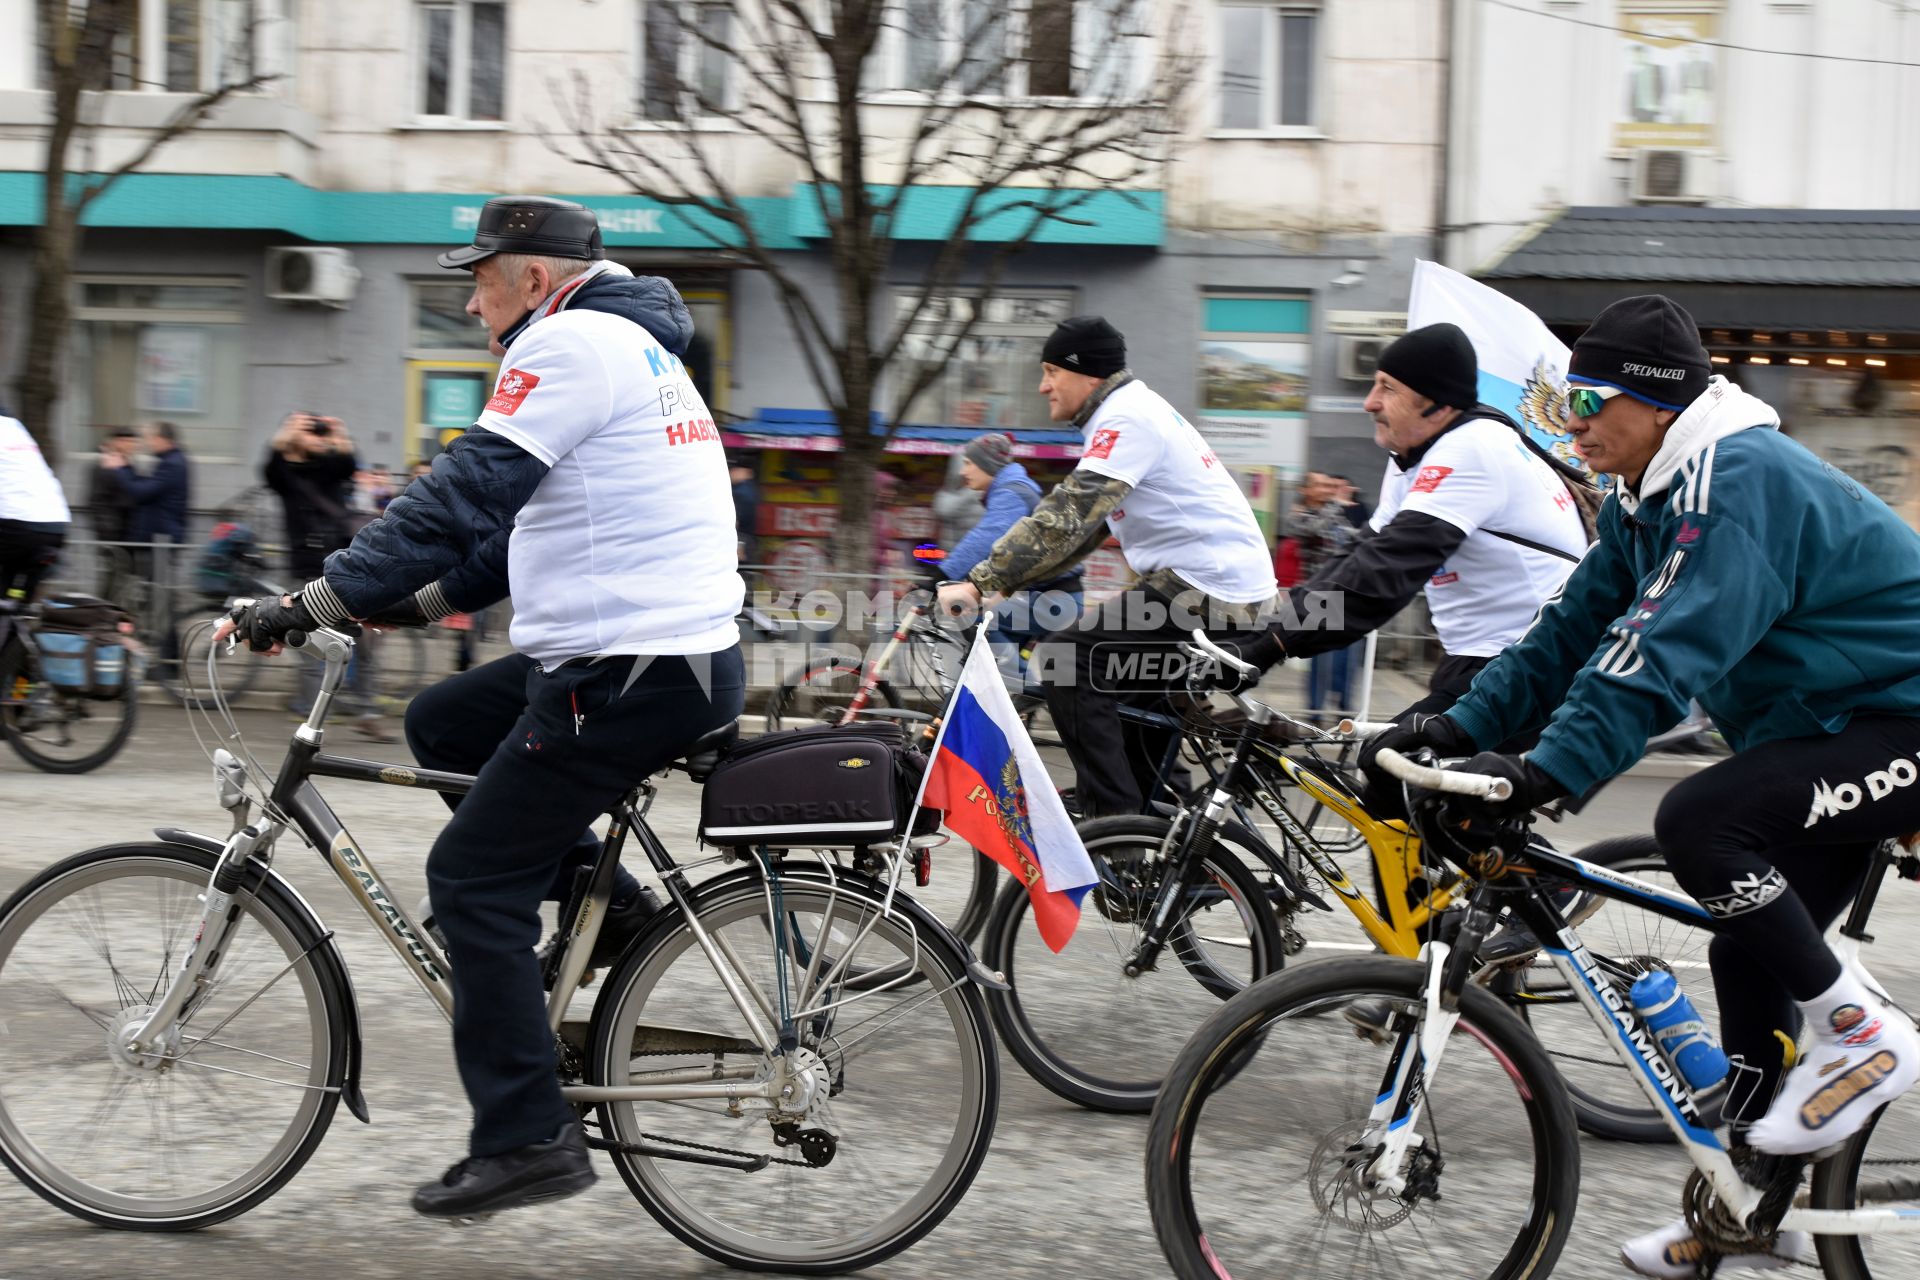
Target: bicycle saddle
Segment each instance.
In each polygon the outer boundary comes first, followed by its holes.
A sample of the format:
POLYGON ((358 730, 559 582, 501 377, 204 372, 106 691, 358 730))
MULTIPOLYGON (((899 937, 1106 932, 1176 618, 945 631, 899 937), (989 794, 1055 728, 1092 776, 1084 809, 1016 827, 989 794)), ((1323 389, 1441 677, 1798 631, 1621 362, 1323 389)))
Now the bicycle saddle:
POLYGON ((729 723, 704 735, 690 745, 672 767, 683 769, 695 782, 704 782, 733 746, 738 737, 739 731, 737 723, 729 723))

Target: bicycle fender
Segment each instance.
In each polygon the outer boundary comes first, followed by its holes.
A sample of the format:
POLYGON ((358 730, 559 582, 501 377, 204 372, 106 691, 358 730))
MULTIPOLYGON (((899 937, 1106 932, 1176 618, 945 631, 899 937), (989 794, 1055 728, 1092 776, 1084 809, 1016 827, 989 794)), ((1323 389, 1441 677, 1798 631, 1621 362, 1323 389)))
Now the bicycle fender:
MULTIPOLYGON (((315 936, 324 938, 319 950, 338 967, 344 980, 348 1047, 346 1073, 341 1086, 341 1098, 353 1116, 363 1123, 370 1123, 370 1113, 361 1088, 362 1046, 361 1026, 356 994, 344 959, 333 936, 324 927, 311 907, 297 889, 275 870, 266 867, 263 874, 274 881, 304 916, 304 922, 315 936)), ((225 842, 206 835, 169 827, 153 829, 153 834, 162 842, 195 849, 217 855, 225 849, 225 842)))

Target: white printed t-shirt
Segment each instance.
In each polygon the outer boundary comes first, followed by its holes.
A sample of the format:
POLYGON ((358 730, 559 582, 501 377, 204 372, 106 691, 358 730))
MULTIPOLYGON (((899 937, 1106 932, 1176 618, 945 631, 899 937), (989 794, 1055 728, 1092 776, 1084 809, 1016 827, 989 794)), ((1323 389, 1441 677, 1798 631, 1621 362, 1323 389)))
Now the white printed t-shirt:
POLYGON ((738 572, 730 481, 720 433, 682 363, 639 325, 610 313, 567 310, 535 319, 507 350, 498 382, 475 425, 508 438, 552 468, 515 519, 508 564, 515 609, 510 635, 515 648, 549 667, 576 657, 618 654, 692 654, 716 652, 738 643, 737 617, 746 591, 738 572))
POLYGON ((1166 400, 1137 380, 1112 391, 1084 426, 1084 450, 1078 468, 1127 482, 1133 490, 1108 520, 1129 567, 1138 575, 1167 568, 1212 598, 1231 604, 1264 603, 1277 593, 1270 552, 1245 496, 1201 436, 1166 400))
POLYGON ((0 416, 0 518, 46 524, 69 522, 70 513, 59 482, 47 464, 38 445, 22 423, 16 419, 0 416))
POLYGON ((1511 427, 1489 419, 1475 419, 1444 432, 1407 473, 1389 460, 1371 528, 1381 530, 1401 511, 1418 511, 1456 526, 1468 536, 1431 577, 1425 589, 1436 632, 1447 655, 1491 658, 1518 640, 1540 608, 1570 574, 1576 562, 1494 536, 1496 530, 1580 556, 1587 544, 1578 509, 1554 470, 1527 447, 1511 427))

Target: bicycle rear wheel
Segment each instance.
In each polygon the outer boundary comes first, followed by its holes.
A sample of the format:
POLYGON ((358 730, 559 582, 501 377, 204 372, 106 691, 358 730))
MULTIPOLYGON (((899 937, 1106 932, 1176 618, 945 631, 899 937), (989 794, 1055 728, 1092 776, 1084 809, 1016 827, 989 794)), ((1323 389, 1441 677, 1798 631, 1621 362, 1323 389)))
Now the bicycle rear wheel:
POLYGON ((195 1230, 236 1216, 271 1196, 302 1166, 323 1137, 339 1100, 348 1058, 346 982, 308 914, 273 880, 235 899, 239 918, 209 988, 165 1036, 158 1055, 134 1056, 119 1033, 150 1011, 192 946, 215 857, 172 844, 129 844, 85 852, 51 866, 0 907, 0 1157, 29 1188, 64 1211, 102 1226, 159 1231, 195 1230))
POLYGON ((1147 1145, 1146 1188, 1159 1243, 1179 1280, 1285 1276, 1293 1280, 1377 1280, 1378 1276, 1519 1279, 1549 1276, 1571 1228, 1580 1171, 1577 1135, 1566 1094, 1538 1042, 1497 998, 1471 985, 1461 994, 1461 1015, 1428 1089, 1415 1145, 1399 1170, 1409 1189, 1396 1193, 1366 1175, 1381 1138, 1368 1121, 1404 1027, 1423 1015, 1424 964, 1386 956, 1322 960, 1264 980, 1219 1008, 1181 1052, 1154 1111, 1147 1145), (1375 1001, 1394 1010, 1394 1032, 1381 1043, 1357 1035, 1341 1010, 1375 1001))
MULTIPOLYGON (((1909 1092, 1887 1104, 1833 1156, 1816 1164, 1812 1169, 1810 1207, 1824 1210, 1879 1209, 1920 1216, 1920 1178, 1920 1094, 1909 1092)), ((1815 1236, 1821 1264, 1829 1280, 1900 1280, 1920 1274, 1920 1236, 1905 1233, 1870 1236, 1815 1236)))
MULTIPOLYGON (((998 1057, 979 993, 966 976, 966 958, 938 923, 910 903, 897 899, 895 916, 880 915, 880 892, 849 876, 831 886, 801 873, 781 872, 777 927, 768 888, 759 878, 740 877, 703 888, 694 902, 700 925, 719 945, 766 1021, 778 1025, 780 1009, 792 1001, 797 1045, 784 1055, 804 1080, 793 1099, 776 1106, 766 1099, 605 1103, 598 1110, 603 1135, 634 1147, 612 1153, 622 1178, 652 1216, 683 1242, 731 1267, 824 1275, 870 1266, 910 1246, 941 1222, 969 1188, 991 1141, 999 1095, 998 1057), (858 991, 831 977, 826 965, 838 958, 865 972, 900 971, 904 980, 883 990, 858 991), (751 1173, 664 1155, 770 1160, 751 1173), (809 959, 823 963, 809 991, 809 959)), ((652 925, 609 977, 596 1004, 587 1079, 595 1085, 738 1078, 743 1088, 775 1067, 747 1036, 747 1025, 680 911, 671 909, 652 925)))
POLYGON ((65 774, 88 772, 108 762, 123 748, 137 724, 138 700, 133 689, 114 700, 91 699, 57 690, 43 680, 37 654, 17 636, 0 648, 0 734, 24 761, 45 772, 65 774))
POLYGON ((1001 972, 1012 989, 987 993, 988 1004, 1006 1047, 1036 1081, 1066 1099, 1096 1110, 1141 1113, 1150 1110, 1165 1073, 1195 1027, 1223 999, 1283 965, 1279 928, 1266 889, 1226 846, 1217 845, 1182 894, 1172 937, 1156 968, 1130 979, 1122 968, 1134 950, 1167 870, 1168 819, 1120 817, 1083 822, 1078 829, 1100 880, 1083 901, 1079 927, 1060 954, 1049 950, 1032 923, 1027 887, 1011 880, 1002 890, 981 941, 985 963, 1001 972))
MULTIPOLYGON (((1567 982, 1543 952, 1516 974, 1497 976, 1493 986, 1534 1030, 1565 1081, 1580 1128, 1598 1137, 1626 1142, 1672 1143, 1673 1133, 1648 1101, 1633 1070, 1623 1063, 1567 982)), ((1674 975, 1710 1026, 1719 1026, 1719 1012, 1707 957, 1712 935, 1706 928, 1676 922, 1615 899, 1602 899, 1593 914, 1578 925, 1583 945, 1623 992, 1645 973, 1661 969, 1674 975)), ((1656 841, 1650 835, 1599 840, 1579 851, 1580 858, 1679 892, 1656 841)), ((1719 1124, 1717 1099, 1702 1109, 1709 1127, 1719 1124)))

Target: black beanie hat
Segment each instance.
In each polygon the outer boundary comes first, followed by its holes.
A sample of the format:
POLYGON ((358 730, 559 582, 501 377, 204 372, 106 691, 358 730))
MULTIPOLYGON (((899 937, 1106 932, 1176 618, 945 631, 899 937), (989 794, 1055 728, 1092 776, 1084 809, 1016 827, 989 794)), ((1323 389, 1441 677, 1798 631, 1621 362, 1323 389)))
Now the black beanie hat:
POLYGON ((1457 325, 1445 322, 1428 325, 1405 334, 1387 347, 1378 359, 1377 368, 1440 406, 1471 410, 1479 401, 1477 355, 1470 339, 1457 325))
POLYGON ((1104 379, 1126 368, 1126 349, 1123 335, 1101 316, 1074 316, 1060 322, 1044 344, 1041 360, 1063 369, 1104 379))
POLYGON ((1711 377, 1711 363, 1692 316, 1678 304, 1663 295, 1640 295, 1619 300, 1603 310, 1573 346, 1569 363, 1569 379, 1617 387, 1657 407, 1682 412, 1706 390, 1711 377))

